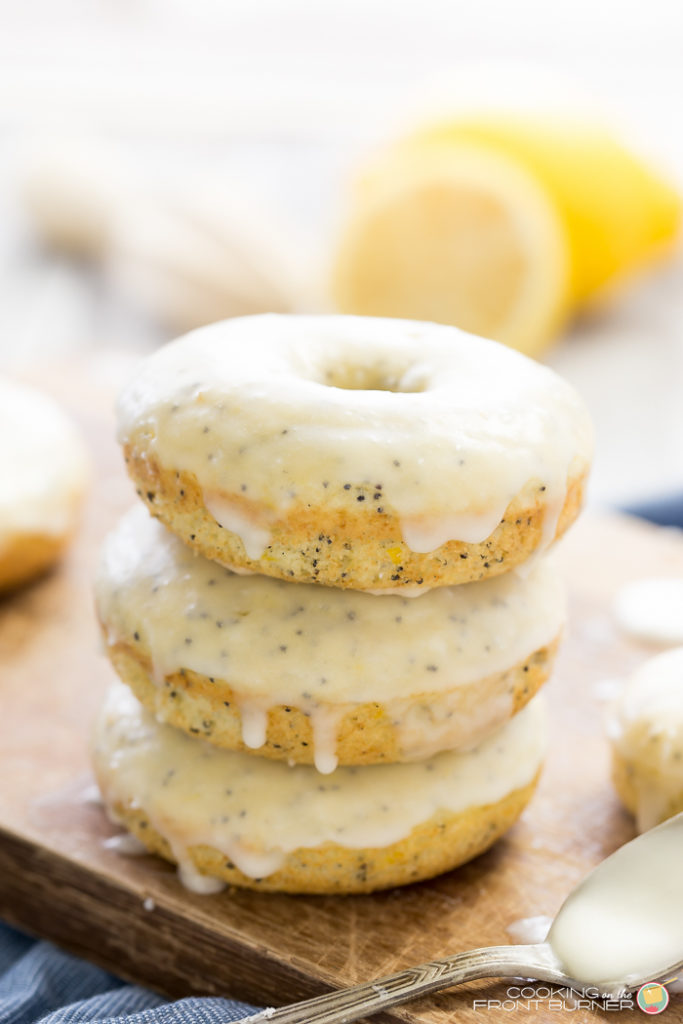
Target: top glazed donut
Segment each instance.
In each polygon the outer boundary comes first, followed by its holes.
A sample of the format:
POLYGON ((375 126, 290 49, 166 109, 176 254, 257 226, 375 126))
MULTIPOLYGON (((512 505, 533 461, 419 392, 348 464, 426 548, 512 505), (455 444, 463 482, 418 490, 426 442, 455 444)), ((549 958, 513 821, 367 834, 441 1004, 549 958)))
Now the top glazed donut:
POLYGON ((457 584, 505 572, 551 543, 577 517, 593 441, 587 412, 571 387, 548 369, 503 346, 446 326, 379 318, 265 315, 225 321, 189 334, 149 357, 118 400, 119 432, 129 470, 150 511, 186 542, 225 566, 283 578, 365 590, 417 593, 434 586, 457 584))

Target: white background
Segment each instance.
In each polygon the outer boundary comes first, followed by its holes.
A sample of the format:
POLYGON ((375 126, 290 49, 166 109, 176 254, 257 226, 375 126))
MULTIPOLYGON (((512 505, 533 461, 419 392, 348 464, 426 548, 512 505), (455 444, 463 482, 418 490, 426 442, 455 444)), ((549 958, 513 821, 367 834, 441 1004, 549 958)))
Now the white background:
MULTIPOLYGON (((212 0, 31 0, 14 3, 0 3, 0 210, 0 366, 8 369, 97 346, 148 347, 164 337, 162 329, 119 302, 93 272, 45 253, 32 240, 18 210, 12 175, 16 153, 30 138, 49 129, 106 132, 163 174, 164 165, 206 167, 247 184, 293 224, 292 242, 315 261, 325 250, 340 206, 345 177, 362 152, 435 103, 458 106, 504 103, 591 110, 625 132, 683 183, 683 5, 676 0, 643 2, 474 0, 458 2, 256 0, 240 3, 212 0)), ((591 408, 598 430, 598 454, 592 488, 593 502, 619 502, 683 486, 683 297, 681 263, 677 263, 582 319, 553 351, 548 361, 576 383, 591 408)))

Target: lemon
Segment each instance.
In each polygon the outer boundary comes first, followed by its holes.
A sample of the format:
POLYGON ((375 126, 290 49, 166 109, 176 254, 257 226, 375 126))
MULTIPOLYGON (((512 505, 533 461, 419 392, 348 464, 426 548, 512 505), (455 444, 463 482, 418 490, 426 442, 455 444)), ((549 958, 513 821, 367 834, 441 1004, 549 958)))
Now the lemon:
POLYGON ((498 339, 533 355, 563 322, 568 310, 569 251, 561 222, 542 189, 509 158, 487 148, 464 144, 428 145, 402 154, 390 153, 368 173, 357 191, 355 209, 337 255, 333 287, 337 306, 344 312, 432 321, 456 325, 473 333, 498 339))
POLYGON ((409 140, 410 147, 440 145, 448 141, 481 145, 503 152, 529 171, 546 191, 557 210, 567 233, 571 262, 571 296, 573 302, 582 302, 596 294, 602 287, 625 273, 652 262, 668 249, 678 233, 681 200, 674 188, 604 129, 567 120, 493 118, 468 121, 428 129, 409 140))
POLYGON ((531 355, 540 355, 572 313, 609 284, 666 253, 678 233, 681 203, 675 190, 604 131, 570 122, 505 119, 483 119, 431 126, 393 145, 369 167, 357 186, 350 215, 336 255, 332 286, 336 304, 343 312, 433 320, 499 340, 531 355))

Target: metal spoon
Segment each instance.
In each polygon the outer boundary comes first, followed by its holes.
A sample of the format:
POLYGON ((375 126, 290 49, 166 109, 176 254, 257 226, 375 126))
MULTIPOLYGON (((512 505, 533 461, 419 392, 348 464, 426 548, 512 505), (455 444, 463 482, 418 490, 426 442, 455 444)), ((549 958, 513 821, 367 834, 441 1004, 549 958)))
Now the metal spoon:
POLYGON ((584 991, 590 989, 617 999, 649 982, 671 980, 683 967, 683 814, 678 815, 621 847, 582 880, 562 905, 543 944, 494 946, 463 952, 356 986, 280 1008, 269 1008, 244 1019, 243 1024, 345 1024, 421 996, 468 981, 490 977, 534 979, 584 991))

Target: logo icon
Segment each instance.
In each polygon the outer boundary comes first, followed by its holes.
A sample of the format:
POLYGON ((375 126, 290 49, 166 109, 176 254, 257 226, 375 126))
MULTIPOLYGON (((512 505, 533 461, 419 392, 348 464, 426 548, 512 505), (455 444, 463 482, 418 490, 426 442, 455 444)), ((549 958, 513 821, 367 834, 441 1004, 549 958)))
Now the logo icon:
POLYGON ((642 1011, 648 1014, 654 1015, 663 1012, 669 1004, 669 994, 664 985, 654 982, 643 984, 637 993, 637 1004, 642 1011))

